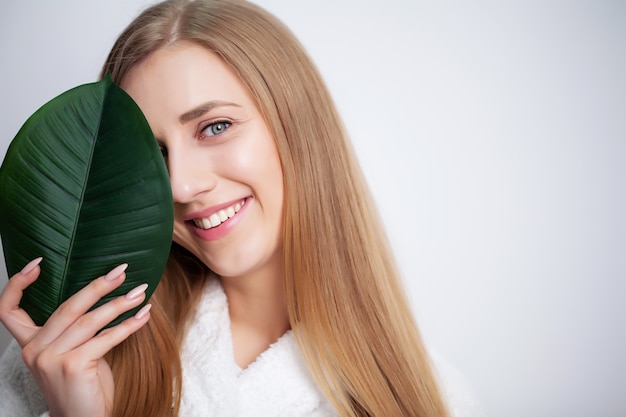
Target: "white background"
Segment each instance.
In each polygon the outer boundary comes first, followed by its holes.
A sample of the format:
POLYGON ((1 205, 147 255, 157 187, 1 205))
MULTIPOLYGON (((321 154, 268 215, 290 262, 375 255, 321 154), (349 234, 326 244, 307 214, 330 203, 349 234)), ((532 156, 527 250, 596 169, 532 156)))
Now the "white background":
MULTIPOLYGON (((626 416, 626 1, 558 1, 460 2, 329 0, 258 0, 292 27, 318 64, 341 111, 390 234, 425 341, 452 361, 466 376, 489 416, 626 416)), ((148 0, 113 0, 94 2, 79 0, 5 0, 0 3, 0 158, 24 120, 46 101, 74 86, 94 80, 114 38, 148 0)), ((2 329, 0 349, 9 341, 2 329)), ((6 271, 0 271, 0 288, 6 281, 6 271)))

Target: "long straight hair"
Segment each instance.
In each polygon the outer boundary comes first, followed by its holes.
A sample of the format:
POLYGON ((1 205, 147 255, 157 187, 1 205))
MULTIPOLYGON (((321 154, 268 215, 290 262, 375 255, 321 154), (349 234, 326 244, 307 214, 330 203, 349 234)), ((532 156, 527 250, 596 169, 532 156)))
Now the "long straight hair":
MULTIPOLYGON (((319 73, 299 42, 280 21, 254 4, 237 0, 170 0, 150 7, 129 25, 116 42, 102 71, 102 76, 109 72, 118 85, 131 69, 159 48, 183 41, 198 44, 219 55, 247 87, 275 140, 282 166, 284 186, 283 253, 285 292, 291 326, 307 365, 322 390, 341 416, 446 416, 447 412, 405 294, 379 217, 332 99, 319 73)), ((175 244, 166 273, 152 300, 156 307, 148 325, 114 351, 110 357, 116 379, 116 416, 158 415, 167 417, 172 409, 176 415, 180 398, 181 369, 179 351, 185 323, 198 299, 199 289, 208 273, 181 248, 175 244), (140 387, 136 380, 144 367, 153 367, 155 362, 163 364, 158 376, 146 375, 140 387), (123 400, 128 386, 136 387, 131 401, 123 400), (150 404, 158 410, 148 413, 136 404, 150 404)))

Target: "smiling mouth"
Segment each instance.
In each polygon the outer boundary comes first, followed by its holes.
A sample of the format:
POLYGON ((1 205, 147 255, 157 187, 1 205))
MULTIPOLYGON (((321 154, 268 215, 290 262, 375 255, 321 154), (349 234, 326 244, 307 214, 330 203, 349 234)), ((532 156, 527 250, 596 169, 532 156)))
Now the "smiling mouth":
POLYGON ((235 216, 241 209, 245 204, 246 200, 244 199, 224 209, 222 209, 212 214, 207 218, 201 218, 193 219, 192 221, 196 227, 206 230, 214 228, 220 225, 229 219, 235 216))

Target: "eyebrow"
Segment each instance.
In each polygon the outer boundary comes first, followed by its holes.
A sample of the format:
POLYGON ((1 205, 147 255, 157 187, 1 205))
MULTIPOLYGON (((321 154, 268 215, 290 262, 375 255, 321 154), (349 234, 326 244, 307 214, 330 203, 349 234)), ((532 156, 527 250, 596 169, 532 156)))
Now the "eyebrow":
POLYGON ((215 108, 232 106, 237 107, 242 107, 239 105, 234 103, 216 100, 214 100, 202 104, 191 110, 182 114, 179 118, 180 123, 184 124, 203 115, 207 113, 215 108))

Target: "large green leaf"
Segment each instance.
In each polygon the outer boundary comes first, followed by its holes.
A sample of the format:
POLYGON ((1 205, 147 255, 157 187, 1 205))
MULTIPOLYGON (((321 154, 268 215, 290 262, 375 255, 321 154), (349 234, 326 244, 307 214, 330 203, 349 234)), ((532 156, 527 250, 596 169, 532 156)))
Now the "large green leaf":
MULTIPOLYGON (((61 303, 95 278, 104 274, 121 263, 128 263, 127 278, 122 286, 100 301, 98 305, 125 293, 141 283, 149 283, 146 301, 156 287, 164 269, 171 243, 173 224, 173 204, 167 171, 161 154, 147 122, 135 102, 107 77, 100 82, 78 86, 49 101, 29 118, 12 141, 0 170, 0 230, 8 275, 12 276, 29 261, 43 255, 40 278, 25 291, 21 305, 40 326, 61 303)), ((110 325, 115 324, 135 313, 141 306, 121 316, 110 325)))

